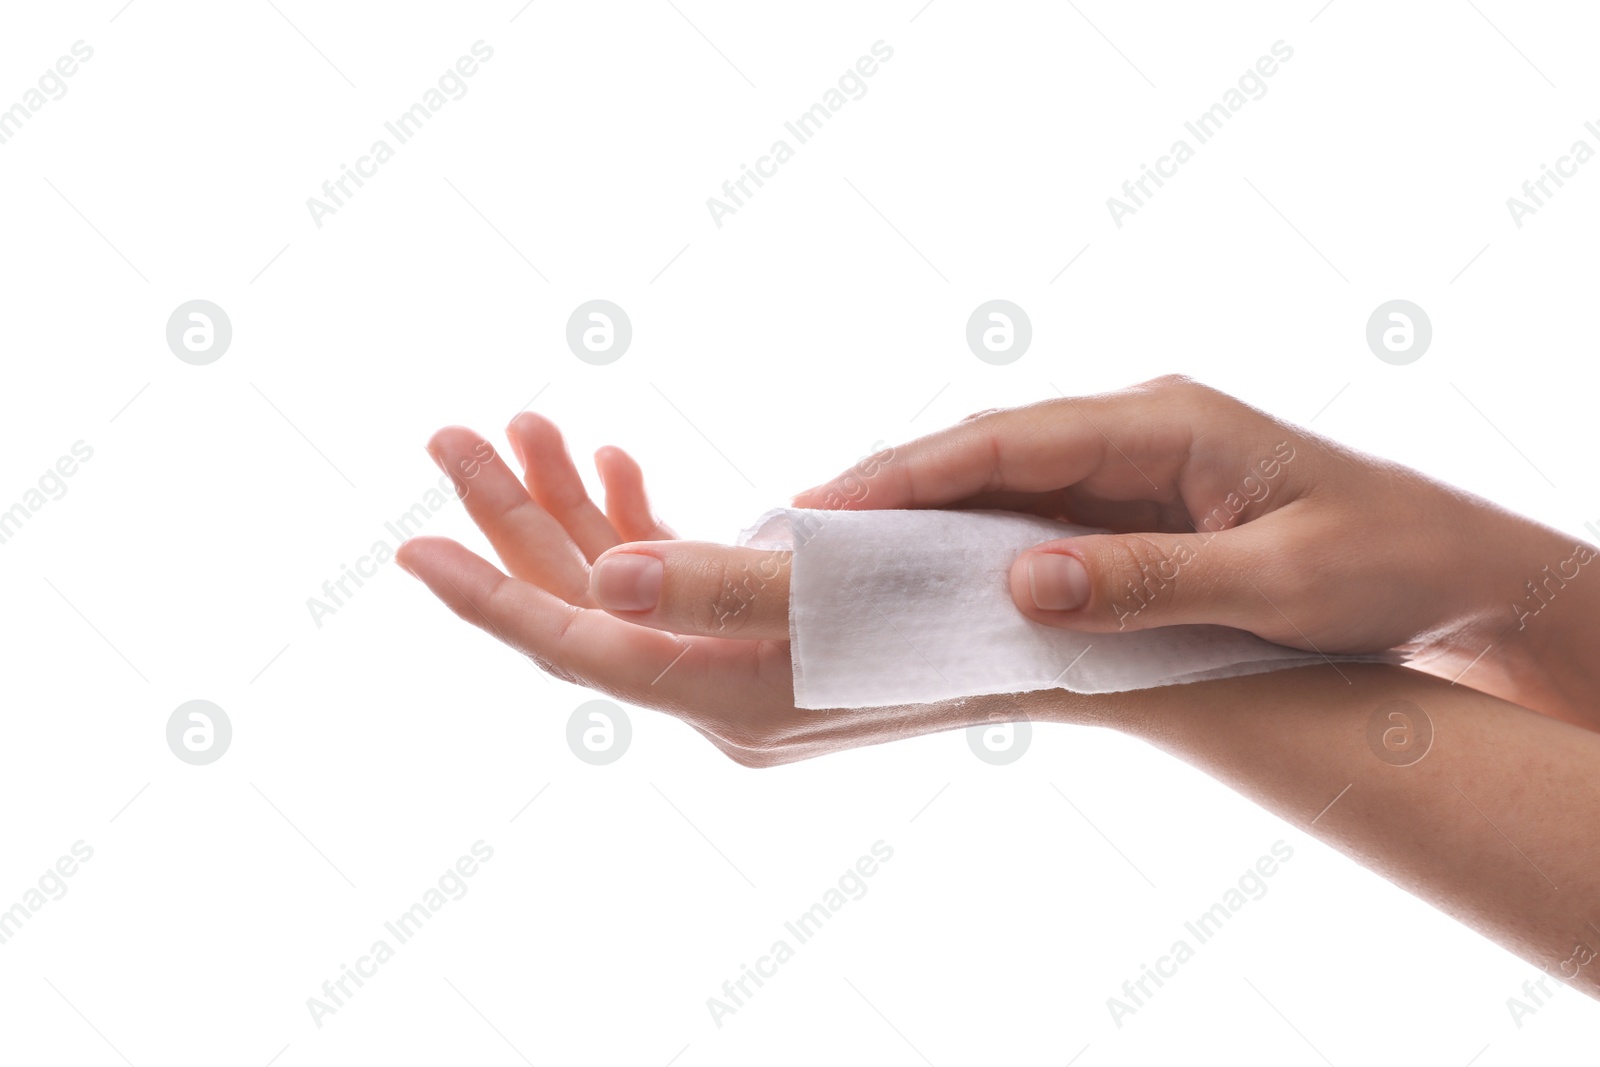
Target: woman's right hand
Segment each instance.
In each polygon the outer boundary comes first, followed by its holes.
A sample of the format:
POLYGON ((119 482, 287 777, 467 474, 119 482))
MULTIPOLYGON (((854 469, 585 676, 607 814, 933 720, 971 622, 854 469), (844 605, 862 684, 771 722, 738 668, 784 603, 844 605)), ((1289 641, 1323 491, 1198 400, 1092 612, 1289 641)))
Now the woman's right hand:
POLYGON ((1529 662, 1553 656, 1552 632, 1581 625, 1577 595, 1535 597, 1525 583, 1586 566, 1594 551, 1569 537, 1418 472, 1330 441, 1185 377, 1168 376, 1116 392, 978 413, 946 429, 876 455, 832 481, 796 495, 795 507, 863 509, 980 507, 1032 512, 1114 532, 1042 543, 1018 556, 1009 577, 1017 608, 1042 624, 1088 632, 1115 632, 1184 623, 1214 623, 1245 629, 1274 642, 1330 654, 1400 649, 1412 654, 1413 665, 1453 680, 1472 666, 1473 686, 1559 716, 1567 703, 1528 670, 1529 662))

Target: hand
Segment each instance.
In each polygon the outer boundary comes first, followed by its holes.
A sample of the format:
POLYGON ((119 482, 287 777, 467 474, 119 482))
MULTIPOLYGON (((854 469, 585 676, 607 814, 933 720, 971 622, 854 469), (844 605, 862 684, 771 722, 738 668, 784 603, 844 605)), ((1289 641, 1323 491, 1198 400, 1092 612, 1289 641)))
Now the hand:
MULTIPOLYGON (((508 430, 526 471, 525 487, 477 434, 456 427, 436 433, 429 447, 509 570, 509 576, 453 541, 419 537, 401 546, 396 558, 459 615, 501 638, 559 677, 683 718, 740 764, 767 767, 837 750, 982 723, 1028 719, 1090 723, 1123 729, 1186 760, 1542 966, 1569 959, 1574 936, 1589 937, 1572 905, 1595 895, 1593 864, 1582 863, 1590 814, 1600 813, 1600 796, 1591 773, 1600 739, 1414 671, 1372 664, 1351 665, 1337 683, 1319 666, 1094 697, 1054 690, 912 707, 809 711, 793 708, 787 629, 788 559, 785 554, 678 541, 651 513, 637 465, 618 449, 602 449, 595 457, 607 490, 604 513, 590 501, 553 424, 524 414, 508 430), (1371 745, 1371 717, 1399 699, 1426 713, 1427 735, 1451 738, 1426 759, 1394 765, 1371 745), (1481 808, 1512 813, 1516 832, 1544 867, 1505 861, 1506 840, 1481 808), (1564 892, 1544 891, 1545 866, 1560 878, 1564 892)), ((983 482, 956 498, 1014 507, 1027 498, 986 496, 983 482)), ((1572 976, 1561 974, 1592 995, 1599 995, 1593 974, 1572 976)), ((1102 524, 1126 497, 1109 496, 1102 524)), ((902 491, 920 476, 901 466, 902 491)))
MULTIPOLYGON (((1402 649, 1416 654, 1412 664, 1454 680, 1494 644, 1514 646, 1510 654, 1478 663, 1471 685, 1570 718, 1579 701, 1563 698, 1530 674, 1554 675, 1572 660, 1542 644, 1559 628, 1549 626, 1536 640, 1517 640, 1526 620, 1515 607, 1541 608, 1524 583, 1576 554, 1574 539, 1396 464, 1336 444, 1184 377, 1171 376, 1105 395, 1054 399, 1021 408, 977 413, 957 425, 890 450, 793 500, 795 507, 846 508, 988 507, 1032 512, 1114 531, 1042 544, 1018 556, 1009 577, 1017 608, 1042 624, 1091 632, 1114 632, 1183 623, 1216 623, 1242 628, 1281 644, 1328 653, 1402 649)), ((1576 619, 1577 596, 1543 608, 1576 619)))
POLYGON ((602 448, 595 458, 606 491, 604 512, 591 501, 555 425, 535 414, 522 414, 507 429, 524 471, 524 485, 481 436, 458 426, 438 431, 428 451, 456 483, 460 498, 503 562, 509 575, 454 541, 435 537, 414 538, 400 547, 395 558, 462 618, 490 632, 557 678, 674 715, 693 726, 733 760, 751 767, 774 766, 842 749, 983 723, 1066 717, 1076 721, 1101 721, 1135 706, 1132 699, 1081 698, 1057 691, 912 706, 841 710, 795 709, 788 627, 788 554, 678 540, 651 512, 639 467, 622 449, 602 448))

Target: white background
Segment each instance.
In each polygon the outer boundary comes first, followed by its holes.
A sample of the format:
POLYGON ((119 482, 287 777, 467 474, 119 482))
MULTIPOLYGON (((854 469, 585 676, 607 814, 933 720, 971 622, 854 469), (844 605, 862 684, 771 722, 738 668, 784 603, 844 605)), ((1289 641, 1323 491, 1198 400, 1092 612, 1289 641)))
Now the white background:
MULTIPOLYGON (((449 613, 391 564, 318 628, 305 605, 437 482, 421 445, 435 427, 459 421, 492 436, 528 401, 562 425, 579 457, 612 442, 640 456, 660 512, 686 536, 726 541, 761 511, 865 455, 987 407, 1103 390, 1179 370, 1314 429, 1460 484, 1579 536, 1600 511, 1591 470, 1598 160, 1518 229, 1504 202, 1600 118, 1593 12, 1583 5, 1462 2, 1192 5, 877 3, 370 4, 107 2, 8 7, 0 37, 0 108, 12 105, 79 39, 95 55, 0 151, 5 388, 0 394, 0 510, 17 502, 80 439, 94 454, 0 551, 7 651, 0 909, 16 902, 79 839, 94 855, 0 952, 0 1056, 7 1062, 93 1064, 571 1063, 1147 1063, 1225 1050, 1239 1062, 1505 1064, 1547 1061, 1590 1047, 1597 1006, 1567 988, 1517 1026, 1505 1004, 1537 970, 1164 754, 1102 730, 1041 726, 1016 764, 992 768, 949 733, 757 773, 734 765, 677 720, 632 708, 633 746, 610 767, 580 763, 564 741, 568 715, 593 694, 552 680, 449 613), (1217 938, 1119 1029, 1105 1004, 1281 838, 1295 854, 1217 938), (705 1004, 881 838, 895 854, 817 937, 719 1029, 705 1004), (1280 39, 1295 53, 1249 104, 1120 230, 1105 204, 1280 39), (881 39, 895 52, 853 101, 719 229, 704 204, 881 39), (480 838, 495 856, 347 1005, 315 1026, 306 1004, 480 838), (305 205, 480 39, 494 58, 321 229, 305 205), (1417 301, 1433 319, 1433 347, 1409 367, 1380 363, 1363 341, 1370 311, 1393 297, 1417 301), (635 341, 612 366, 580 363, 563 342, 568 314, 597 296, 628 310, 635 341), (963 340, 972 308, 999 296, 1031 314, 1033 347, 1008 367, 980 363, 963 340), (226 708, 235 737, 215 765, 189 767, 166 748, 167 716, 194 697, 226 708), (198 297, 231 316, 233 346, 211 366, 182 364, 165 346, 167 316, 198 297)), ((488 550, 453 501, 429 527, 488 550)))

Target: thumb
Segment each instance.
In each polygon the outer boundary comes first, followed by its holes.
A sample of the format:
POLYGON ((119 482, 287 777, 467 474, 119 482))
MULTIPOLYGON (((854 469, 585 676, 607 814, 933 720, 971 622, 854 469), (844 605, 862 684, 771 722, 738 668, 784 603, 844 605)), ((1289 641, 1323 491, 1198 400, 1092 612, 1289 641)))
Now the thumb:
POLYGON ((1017 607, 1028 617, 1050 626, 1090 632, 1117 632, 1188 623, 1213 623, 1247 628, 1247 617, 1262 599, 1248 582, 1249 566, 1245 556, 1254 531, 1238 528, 1217 533, 1088 535, 1043 543, 1021 553, 1010 570, 1010 588, 1017 607))

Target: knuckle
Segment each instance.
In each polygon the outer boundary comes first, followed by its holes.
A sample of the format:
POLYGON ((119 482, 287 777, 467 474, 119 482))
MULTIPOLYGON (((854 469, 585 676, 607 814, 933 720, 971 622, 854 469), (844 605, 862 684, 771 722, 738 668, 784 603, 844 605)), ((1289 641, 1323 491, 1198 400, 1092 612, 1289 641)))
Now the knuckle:
POLYGON ((692 595, 683 609, 685 614, 689 632, 708 634, 730 634, 736 631, 737 625, 736 619, 730 618, 730 612, 724 607, 725 593, 720 587, 719 579, 717 591, 706 595, 692 595))
POLYGON ((569 605, 562 615, 552 642, 553 653, 550 658, 559 668, 562 674, 572 677, 571 672, 567 671, 564 665, 570 658, 568 651, 573 627, 580 616, 580 610, 569 605))
POLYGON ((583 680, 579 678, 572 672, 555 661, 536 655, 528 656, 536 666, 547 674, 565 683, 576 685, 584 685, 583 680))
POLYGON ((700 727, 734 758, 760 761, 762 766, 785 761, 782 754, 795 747, 794 734, 781 720, 769 717, 754 719, 743 713, 735 717, 719 716, 713 721, 701 722, 700 727))
POLYGON ((1142 383, 1144 387, 1154 390, 1169 392, 1191 392, 1206 388, 1199 381, 1186 374, 1178 373, 1168 373, 1156 377, 1142 383))
POLYGON ((697 568, 691 582, 695 592, 690 598, 686 609, 695 633, 735 635, 743 624, 743 605, 738 568, 720 559, 712 559, 697 568))
POLYGON ((1169 556, 1163 545, 1152 539, 1138 535, 1123 535, 1107 542, 1099 574, 1096 578, 1098 601, 1102 611, 1121 615, 1125 612, 1137 613, 1170 591, 1177 576, 1163 577, 1170 571, 1169 556))
POLYGON ((1267 582, 1286 603, 1293 605, 1321 602, 1335 593, 1333 575, 1350 573, 1349 567, 1327 566, 1319 558, 1322 553, 1322 540, 1308 531, 1286 530, 1281 533, 1278 547, 1265 566, 1267 582))
POLYGON ((702 578, 705 590, 716 590, 709 596, 695 597, 690 606, 691 620, 699 632, 721 636, 734 637, 749 630, 757 620, 757 598, 768 594, 769 579, 745 560, 734 561, 721 557, 709 564, 702 578))
POLYGON ((764 738, 752 733, 723 731, 712 735, 719 749, 733 761, 747 767, 760 768, 774 766, 782 762, 778 748, 765 742, 764 738))
POLYGON ((1106 569, 1109 577, 1118 583, 1129 581, 1137 582, 1164 557, 1160 546, 1148 538, 1137 534, 1115 537, 1108 542, 1106 556, 1111 565, 1106 569))
POLYGON ((987 452, 985 464, 986 475, 981 492, 991 492, 1003 488, 1005 481, 1004 471, 1006 459, 1003 446, 1003 435, 999 428, 986 420, 980 420, 974 424, 979 440, 987 452))
POLYGON ((724 743, 718 745, 720 751, 735 763, 750 769, 764 769, 779 765, 782 761, 765 752, 742 749, 732 745, 724 743))
POLYGON ((1186 374, 1180 373, 1168 373, 1148 380, 1135 387, 1137 391, 1168 399, 1189 406, 1211 406, 1224 401, 1233 401, 1232 397, 1186 374))
POLYGON ((765 753, 777 747, 778 741, 773 733, 760 724, 740 722, 722 724, 716 731, 718 737, 727 744, 744 752, 751 753, 765 753))

